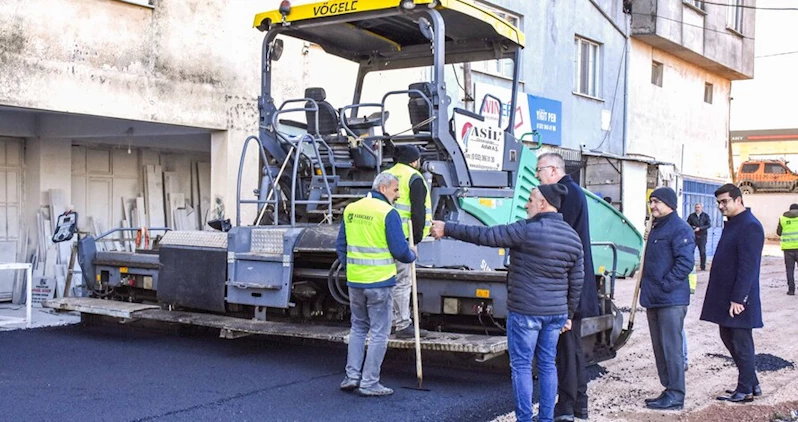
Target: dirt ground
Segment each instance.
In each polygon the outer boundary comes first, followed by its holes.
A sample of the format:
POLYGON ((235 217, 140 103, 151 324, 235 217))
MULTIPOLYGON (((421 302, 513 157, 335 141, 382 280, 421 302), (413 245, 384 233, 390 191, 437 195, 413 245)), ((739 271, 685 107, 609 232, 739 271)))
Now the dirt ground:
MULTIPOLYGON (((685 323, 688 342, 689 369, 685 376, 687 393, 684 410, 678 411, 655 411, 645 408, 643 399, 657 396, 662 390, 657 375, 645 313, 639 308, 635 320, 635 330, 627 345, 619 351, 616 358, 600 364, 600 375, 588 384, 590 421, 603 421, 798 421, 798 300, 798 296, 788 296, 783 258, 777 243, 768 243, 765 248, 760 277, 761 297, 765 327, 754 331, 759 379, 764 393, 750 404, 735 404, 717 401, 716 397, 726 389, 735 387, 737 372, 728 352, 720 341, 717 325, 698 320, 710 271, 698 272, 698 285, 696 293, 692 297, 685 323)), ((622 280, 617 284, 616 303, 619 307, 629 309, 634 288, 632 280, 622 280)), ((515 421, 513 413, 499 417, 496 421, 515 421)))

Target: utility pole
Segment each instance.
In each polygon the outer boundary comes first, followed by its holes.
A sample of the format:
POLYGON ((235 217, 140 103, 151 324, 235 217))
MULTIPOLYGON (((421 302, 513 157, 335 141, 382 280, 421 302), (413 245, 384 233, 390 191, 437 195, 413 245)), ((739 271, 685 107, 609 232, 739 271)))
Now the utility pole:
POLYGON ((736 185, 736 176, 734 171, 733 156, 733 152, 731 132, 730 128, 731 124, 731 103, 733 99, 731 95, 731 90, 732 88, 730 83, 730 88, 728 102, 729 112, 728 110, 727 131, 727 156, 729 171, 730 178, 732 183, 736 185))

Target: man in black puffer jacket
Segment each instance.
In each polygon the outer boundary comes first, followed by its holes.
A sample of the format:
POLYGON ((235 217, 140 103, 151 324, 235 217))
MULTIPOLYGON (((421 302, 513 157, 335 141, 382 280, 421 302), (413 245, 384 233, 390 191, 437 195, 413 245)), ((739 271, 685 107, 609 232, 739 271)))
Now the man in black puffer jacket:
POLYGON ((526 206, 528 218, 511 224, 491 227, 471 226, 433 221, 432 235, 438 238, 445 236, 484 246, 510 248, 511 263, 508 272, 508 300, 507 337, 511 364, 516 416, 519 422, 532 421, 532 358, 536 357, 541 390, 539 421, 552 421, 558 380, 555 364, 556 348, 560 332, 570 329, 570 321, 579 303, 584 276, 583 253, 581 239, 557 211, 568 189, 559 184, 539 185, 532 191, 526 206))

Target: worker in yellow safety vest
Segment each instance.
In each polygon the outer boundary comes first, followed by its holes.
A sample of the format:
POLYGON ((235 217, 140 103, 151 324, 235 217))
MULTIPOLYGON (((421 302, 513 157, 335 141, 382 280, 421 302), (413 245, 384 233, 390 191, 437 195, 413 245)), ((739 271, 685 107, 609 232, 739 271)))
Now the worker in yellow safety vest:
POLYGON ((340 262, 345 265, 351 314, 351 322, 345 378, 339 388, 345 391, 356 391, 363 396, 384 396, 392 394, 393 390, 380 384, 380 368, 386 352, 392 317, 392 290, 396 282, 397 269, 394 260, 408 264, 416 260, 416 254, 404 237, 399 214, 392 206, 400 193, 397 177, 387 173, 381 173, 374 180, 371 191, 363 198, 345 207, 336 245, 336 251, 340 262), (367 334, 370 340, 367 352, 366 341, 367 334))
POLYGON ((777 233, 780 237, 781 248, 783 251, 785 259, 786 272, 788 284, 788 295, 795 295, 795 285, 794 272, 796 264, 798 261, 798 204, 795 203, 790 206, 789 211, 785 212, 780 218, 777 233))
MULTIPOLYGON (((418 170, 420 166, 420 153, 417 147, 403 145, 396 147, 394 153, 394 159, 396 163, 393 167, 385 171, 393 175, 398 179, 399 187, 399 197, 393 205, 401 217, 405 238, 409 238, 409 230, 407 222, 412 221, 414 244, 420 242, 429 232, 432 216, 430 190, 423 176, 418 170)), ((393 292, 393 325, 396 338, 414 338, 414 332, 410 309, 411 283, 410 265, 397 261, 396 266, 397 270, 396 285, 393 292)), ((419 336, 424 337, 428 334, 426 330, 419 329, 419 336)))

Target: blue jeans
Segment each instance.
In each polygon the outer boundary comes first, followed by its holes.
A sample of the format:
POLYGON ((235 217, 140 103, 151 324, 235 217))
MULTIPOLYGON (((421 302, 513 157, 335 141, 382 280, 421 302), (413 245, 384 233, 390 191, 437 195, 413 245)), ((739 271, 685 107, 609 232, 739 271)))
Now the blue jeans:
POLYGON ((510 312, 507 321, 507 336, 515 403, 516 418, 518 422, 530 422, 532 418, 532 398, 533 394, 532 361, 534 356, 537 362, 540 387, 539 422, 549 422, 553 420, 558 381, 555 363, 556 349, 561 329, 566 323, 567 315, 539 316, 532 316, 510 312))
POLYGON ((349 287, 349 291, 351 314, 351 329, 350 329, 346 370, 346 376, 351 379, 360 380, 360 388, 367 389, 372 387, 379 382, 381 365, 386 354, 388 338, 390 334, 392 315, 392 287, 372 288, 357 288, 349 287), (366 352, 366 334, 370 335, 368 348, 366 352))
POLYGON ((682 330, 683 346, 684 364, 686 368, 688 365, 688 348, 685 329, 682 330))

